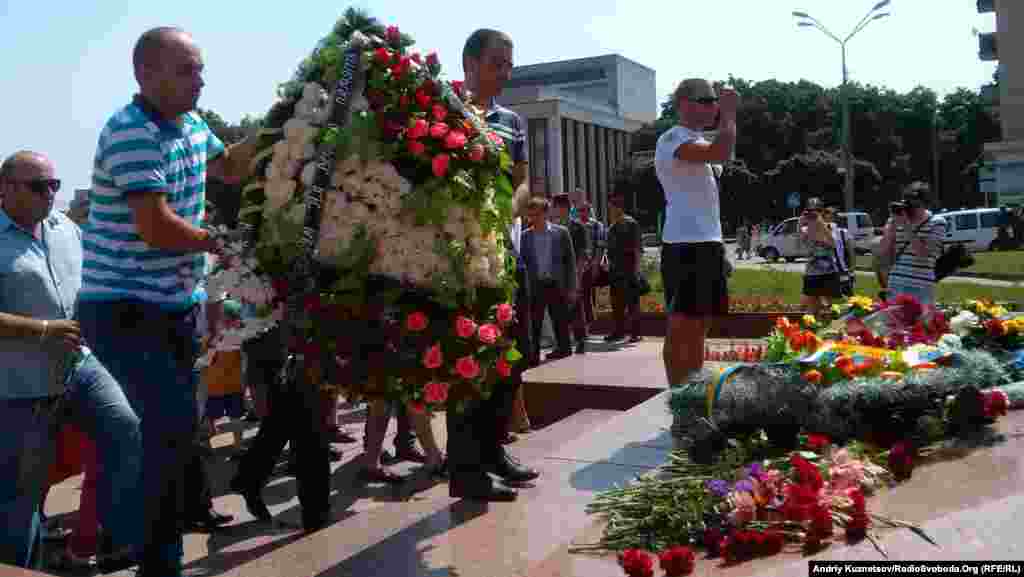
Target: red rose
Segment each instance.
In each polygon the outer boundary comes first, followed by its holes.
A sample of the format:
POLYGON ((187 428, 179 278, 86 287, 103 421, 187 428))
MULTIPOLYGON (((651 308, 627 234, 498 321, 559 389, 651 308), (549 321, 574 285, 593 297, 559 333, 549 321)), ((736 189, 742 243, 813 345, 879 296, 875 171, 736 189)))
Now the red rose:
POLYGON ((799 484, 791 484, 787 486, 785 499, 782 508, 782 512, 789 521, 802 522, 810 519, 814 509, 817 505, 818 501, 818 491, 807 486, 799 484))
POLYGON ((430 93, 420 88, 415 93, 415 97, 416 101, 420 108, 425 109, 429 107, 431 102, 432 98, 430 93))
POLYGON ((618 560, 624 571, 628 577, 653 577, 654 561, 652 557, 646 552, 636 549, 629 549, 619 554, 618 560))
POLYGON ((503 378, 509 378, 511 375, 512 368, 507 360, 503 354, 498 360, 496 364, 496 369, 499 375, 503 378))
POLYGON ((445 402, 448 397, 449 386, 447 383, 439 382, 431 382, 424 385, 423 397, 426 402, 432 404, 440 404, 445 402))
POLYGON ((455 150, 463 148, 466 143, 466 137, 465 133, 459 130, 450 130, 446 136, 444 142, 445 147, 450 150, 455 150))
POLYGON ((434 104, 431 108, 432 117, 437 121, 442 122, 446 119, 449 113, 448 109, 444 106, 440 104, 434 104))
POLYGON ((407 148, 410 153, 414 156, 418 156, 422 155, 426 151, 426 147, 421 141, 415 140, 407 140, 407 148))
POLYGON ((425 405, 420 402, 413 401, 408 405, 411 411, 416 414, 421 414, 425 413, 426 409, 425 405))
POLYGON ((304 310, 308 313, 314 315, 320 312, 322 308, 322 302, 319 294, 312 294, 304 297, 303 306, 304 310))
POLYGON ((689 547, 681 546, 675 546, 659 554, 659 563, 666 577, 682 577, 691 574, 694 569, 695 554, 689 547))
POLYGON ((429 66, 436 66, 440 64, 438 56, 436 52, 429 52, 426 57, 426 64, 429 66))
POLYGON ((480 341, 485 344, 492 345, 501 337, 501 331, 495 324, 485 324, 480 326, 477 333, 480 341))
POLYGON ((478 362, 471 356, 465 356, 457 360, 455 366, 456 373, 461 377, 467 380, 471 380, 480 375, 480 367, 478 362))
POLYGON ((423 364, 428 369, 438 369, 443 363, 443 356, 440 344, 434 344, 424 353, 423 364))
POLYGON ((805 459, 797 455, 793 455, 790 460, 792 465, 797 470, 797 476, 801 484, 806 484, 811 490, 818 491, 824 486, 824 481, 818 468, 805 459))
POLYGON ((429 323, 427 315, 422 312, 417 311, 409 314, 406 320, 406 327, 409 332, 419 332, 426 329, 429 323))
POLYGON ((441 178, 447 174, 450 158, 448 154, 437 154, 432 161, 432 169, 433 173, 436 177, 441 178))
POLYGON ((455 321, 455 333, 461 338, 468 339, 473 337, 477 329, 477 325, 473 320, 459 314, 455 321))
POLYGON ((380 47, 375 50, 374 54, 374 58, 377 63, 382 66, 388 66, 391 61, 391 53, 386 47, 380 47))
POLYGON ((414 62, 418 64, 422 64, 422 58, 420 54, 421 53, 415 52, 410 56, 410 59, 414 62))
POLYGON ((901 441, 894 444, 890 450, 888 460, 889 468, 897 479, 902 480, 910 478, 912 474, 914 463, 915 450, 909 442, 901 441))
POLYGON ((429 130, 429 126, 425 120, 421 118, 412 121, 406 133, 406 138, 413 140, 419 139, 427 135, 429 130))
POLYGON ((469 150, 469 159, 474 162, 479 162, 483 160, 485 156, 486 151, 483 145, 478 143, 472 145, 469 150))
POLYGON ((386 39, 389 43, 397 45, 401 39, 401 35, 398 26, 388 26, 386 29, 386 33, 385 35, 386 39))
POLYGON ((502 303, 497 306, 496 315, 497 321, 505 325, 514 319, 515 312, 513 306, 507 303, 502 303))
POLYGON ((434 122, 430 127, 429 133, 431 137, 435 139, 440 140, 444 139, 450 130, 447 124, 440 122, 434 122))

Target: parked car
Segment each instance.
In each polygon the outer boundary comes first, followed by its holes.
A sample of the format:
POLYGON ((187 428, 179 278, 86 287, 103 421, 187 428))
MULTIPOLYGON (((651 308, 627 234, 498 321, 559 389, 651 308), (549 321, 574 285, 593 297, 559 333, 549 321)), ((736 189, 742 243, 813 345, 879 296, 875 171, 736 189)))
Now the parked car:
POLYGON ((761 247, 758 255, 767 260, 774 262, 782 258, 791 263, 798 258, 805 258, 810 256, 809 247, 801 240, 799 232, 799 218, 795 217, 786 220, 771 229, 766 237, 761 242, 761 247))
POLYGON ((876 229, 869 214, 864 212, 841 212, 837 214, 836 223, 841 227, 846 229, 850 238, 854 245, 855 252, 859 254, 866 254, 869 250, 870 243, 876 235, 876 229))
MULTIPOLYGON (((950 244, 962 244, 970 252, 994 251, 1002 249, 1003 240, 998 238, 999 227, 1005 224, 1006 214, 999 208, 979 208, 945 212, 940 214, 946 221, 946 234, 945 243, 950 244)), ((1012 240, 1007 238, 1008 244, 1012 244, 1012 240)))

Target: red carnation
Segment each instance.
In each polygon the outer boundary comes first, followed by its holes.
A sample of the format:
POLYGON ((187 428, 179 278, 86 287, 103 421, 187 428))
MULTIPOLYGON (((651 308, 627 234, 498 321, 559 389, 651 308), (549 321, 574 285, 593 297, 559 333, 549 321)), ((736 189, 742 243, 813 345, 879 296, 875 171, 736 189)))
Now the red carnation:
POLYGON ((391 72, 392 76, 396 79, 401 79, 406 73, 409 69, 411 65, 410 61, 407 57, 403 57, 396 63, 391 67, 391 72))
POLYGON ((776 531, 767 531, 764 533, 765 539, 765 551, 767 555, 774 555, 779 553, 783 550, 785 543, 785 536, 783 533, 776 531))
POLYGON ((654 559, 646 552, 636 549, 628 549, 619 554, 618 560, 627 576, 632 577, 653 577, 654 563, 654 559))
POLYGON ((460 130, 450 130, 446 136, 444 142, 445 148, 452 150, 457 150, 464 147, 467 139, 465 133, 460 130))
POLYGON ((483 160, 485 156, 486 152, 485 148, 482 144, 476 143, 478 144, 474 144, 470 147, 468 156, 471 161, 475 162, 479 162, 483 160))
POLYGON ((406 319, 406 327, 409 332, 419 332, 426 329, 429 323, 427 315, 422 312, 417 311, 409 314, 406 319))
POLYGON ((415 97, 416 101, 420 108, 427 109, 430 105, 432 98, 431 94, 422 88, 422 87, 415 92, 415 97))
POLYGON ((309 358, 316 358, 320 356, 322 352, 322 350, 319 344, 313 341, 307 341, 299 349, 303 355, 309 358))
POLYGON ((820 541, 830 538, 833 532, 833 518, 831 512, 827 507, 819 506, 815 510, 812 516, 809 532, 809 540, 816 540, 820 541))
POLYGON ((783 513, 788 520, 799 522, 810 520, 814 510, 818 502, 818 491, 808 486, 800 484, 791 484, 786 489, 786 494, 782 509, 783 513))
POLYGON ((441 178, 447 174, 450 158, 448 154, 437 154, 432 161, 432 169, 433 173, 436 177, 441 178))
POLYGON ((431 114, 435 121, 439 122, 443 122, 447 117, 449 113, 448 109, 444 106, 440 104, 434 104, 431 108, 431 114))
POLYGON ((866 536, 868 528, 870 524, 870 519, 866 511, 866 504, 864 495, 860 489, 855 489, 850 491, 849 495, 853 503, 851 509, 850 518, 847 522, 845 528, 845 533, 848 540, 853 541, 862 539, 866 536))
POLYGON ((408 96, 406 94, 402 94, 399 98, 399 107, 403 109, 405 109, 409 107, 409 103, 410 103, 408 96))
POLYGON ((511 376, 512 368, 510 364, 504 356, 501 356, 496 363, 496 370, 501 378, 508 378, 511 376))
POLYGON ((812 451, 819 451, 828 448, 831 444, 831 440, 827 435, 815 434, 807 434, 805 446, 812 451))
POLYGON ((708 557, 715 557, 720 554, 723 538, 723 534, 721 530, 717 528, 706 528, 702 535, 701 543, 708 553, 708 557))
POLYGON ((421 141, 415 140, 407 140, 407 148, 410 153, 414 156, 418 156, 422 155, 426 151, 426 147, 421 141))
POLYGON ((374 58, 377 63, 382 66, 388 66, 391 61, 391 53, 386 47, 380 47, 375 50, 374 54, 374 58))
POLYGON ((694 553, 689 547, 681 546, 675 546, 659 554, 659 563, 666 577, 682 577, 693 573, 695 557, 694 553))
POLYGON ((452 81, 450 84, 453 91, 461 98, 464 96, 464 81, 452 81))
POLYGON ((429 127, 427 123, 424 119, 420 118, 414 120, 411 124, 406 133, 406 137, 411 140, 417 140, 427 135, 429 131, 429 127))
POLYGON ((448 133, 450 129, 446 123, 440 122, 434 122, 430 127, 429 133, 431 137, 435 139, 440 140, 444 139, 448 133))

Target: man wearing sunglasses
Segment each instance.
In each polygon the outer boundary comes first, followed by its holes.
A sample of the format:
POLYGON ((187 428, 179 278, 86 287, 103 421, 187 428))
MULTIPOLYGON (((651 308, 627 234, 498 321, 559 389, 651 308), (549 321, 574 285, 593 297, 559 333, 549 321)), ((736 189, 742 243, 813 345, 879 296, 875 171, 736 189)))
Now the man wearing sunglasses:
POLYGON ((738 98, 735 90, 723 89, 720 95, 706 79, 688 79, 681 82, 674 94, 680 123, 660 136, 656 145, 655 166, 657 175, 665 194, 666 214, 662 234, 661 268, 664 284, 666 309, 670 312, 663 354, 667 377, 671 385, 683 384, 692 372, 703 368, 704 346, 708 317, 728 313, 728 295, 726 261, 721 228, 719 192, 712 164, 722 164, 730 159, 736 139, 735 119, 738 98), (718 135, 710 142, 704 132, 718 121, 718 135))
POLYGON ((202 226, 208 175, 232 183, 244 177, 256 143, 251 138, 227 149, 195 111, 203 86, 203 58, 191 35, 179 28, 161 27, 144 32, 135 45, 131 60, 140 92, 108 120, 100 134, 94 164, 89 225, 83 236, 85 259, 80 311, 83 331, 98 355, 122 385, 142 423, 144 472, 140 480, 145 500, 142 510, 144 529, 139 536, 141 571, 146 575, 173 577, 182 575, 185 470, 193 455, 193 435, 196 425, 195 398, 199 372, 194 370, 199 351, 198 314, 206 298, 202 282, 207 252, 217 253, 218 243, 202 226))
POLYGON ((902 202, 891 204, 892 220, 883 238, 882 249, 885 254, 891 255, 891 268, 888 274, 888 293, 889 299, 901 294, 913 296, 923 304, 934 304, 934 294, 936 282, 935 265, 942 253, 945 234, 945 219, 926 210, 925 199, 930 187, 924 182, 913 182, 904 190, 902 202))
POLYGON ((10 156, 0 167, 0 195, 3 199, 0 214, 0 440, 0 555, 0 562, 28 567, 39 537, 39 505, 54 455, 55 434, 69 407, 78 427, 96 442, 104 463, 104 474, 98 479, 97 502, 98 516, 107 532, 120 545, 127 545, 141 529, 141 519, 133 513, 141 504, 135 489, 140 469, 139 421, 117 382, 84 344, 75 315, 82 278, 83 261, 80 229, 65 215, 52 209, 61 184, 49 159, 40 153, 25 151, 10 156))

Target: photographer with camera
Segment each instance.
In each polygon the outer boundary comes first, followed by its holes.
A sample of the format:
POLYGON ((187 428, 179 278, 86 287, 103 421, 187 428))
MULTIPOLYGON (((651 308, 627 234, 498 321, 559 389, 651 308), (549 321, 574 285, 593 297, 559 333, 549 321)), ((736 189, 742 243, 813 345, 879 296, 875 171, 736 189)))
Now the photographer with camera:
POLYGON ((891 204, 892 217, 886 227, 883 237, 881 251, 883 255, 893 255, 888 260, 892 264, 887 276, 887 298, 893 298, 901 294, 913 296, 923 304, 935 304, 935 286, 938 281, 935 273, 936 263, 943 253, 943 241, 946 231, 945 219, 934 215, 926 209, 924 199, 930 187, 924 182, 914 182, 907 187, 900 202, 891 204))

